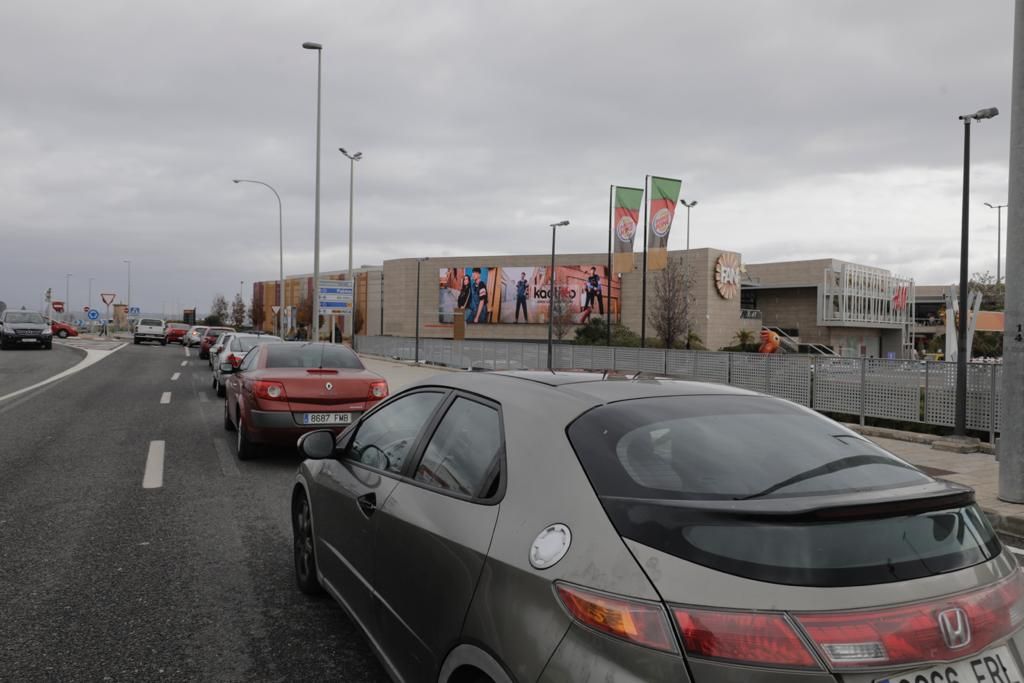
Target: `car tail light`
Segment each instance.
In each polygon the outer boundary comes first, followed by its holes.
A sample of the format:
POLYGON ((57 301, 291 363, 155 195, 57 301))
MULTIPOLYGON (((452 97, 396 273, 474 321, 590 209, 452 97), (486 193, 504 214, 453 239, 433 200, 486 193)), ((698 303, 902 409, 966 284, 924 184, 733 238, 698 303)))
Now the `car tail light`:
POLYGON ((382 399, 388 396, 389 389, 386 381, 373 381, 369 387, 368 398, 371 400, 377 400, 382 399))
POLYGON ((243 360, 243 356, 237 356, 232 352, 227 358, 227 362, 229 362, 234 368, 238 368, 243 360))
POLYGON ((810 669, 820 669, 815 659, 785 615, 776 613, 732 612, 676 607, 673 612, 682 637, 684 648, 688 655, 748 664, 810 669))
POLYGON ((273 381, 259 380, 254 383, 253 390, 257 398, 278 401, 286 401, 287 397, 283 383, 273 381))
POLYGON ((1010 635, 1024 623, 1024 580, 1018 569, 1006 580, 972 592, 917 604, 889 609, 819 614, 799 614, 794 616, 828 663, 837 668, 886 666, 948 660, 971 655, 1010 635))
POLYGON ((660 605, 609 596, 561 583, 556 583, 556 591, 561 601, 573 618, 592 629, 633 643, 668 652, 677 652, 664 610, 660 605))

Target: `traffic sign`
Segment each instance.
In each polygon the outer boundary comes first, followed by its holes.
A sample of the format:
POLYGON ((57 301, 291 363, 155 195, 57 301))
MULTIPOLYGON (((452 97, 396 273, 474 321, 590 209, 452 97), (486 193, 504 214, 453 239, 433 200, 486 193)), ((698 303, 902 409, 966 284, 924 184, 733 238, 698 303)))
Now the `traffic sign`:
POLYGON ((54 311, 61 314, 64 310, 64 301, 51 301, 51 306, 54 311))
POLYGON ((90 309, 87 314, 88 319, 94 321, 99 319, 100 315, 99 311, 96 309, 90 309))
POLYGON ((339 281, 321 280, 319 286, 319 315, 336 315, 349 313, 353 305, 353 281, 339 281))
POLYGON ((129 310, 129 315, 136 315, 134 316, 140 315, 141 309, 140 311, 140 307, 131 307, 129 310))
POLYGON ((272 310, 275 315, 277 315, 280 311, 280 306, 276 305, 272 305, 272 310))
POLYGON ((116 297, 116 293, 101 293, 101 298, 105 304, 109 306, 109 305, 113 303, 116 297))
POLYGON ((87 306, 83 306, 83 312, 88 313, 90 310, 90 306, 86 305, 87 306))

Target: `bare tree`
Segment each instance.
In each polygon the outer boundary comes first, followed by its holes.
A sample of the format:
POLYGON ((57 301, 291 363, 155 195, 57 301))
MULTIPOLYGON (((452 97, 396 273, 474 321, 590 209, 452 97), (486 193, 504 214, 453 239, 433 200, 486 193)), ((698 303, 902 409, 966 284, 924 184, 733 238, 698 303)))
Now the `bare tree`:
POLYGON ((234 327, 239 328, 244 325, 246 318, 246 305, 240 294, 236 294, 231 307, 231 319, 234 327))
POLYGON ((689 345, 692 322, 692 309, 695 299, 693 295, 693 277, 690 270, 680 259, 670 258, 666 266, 653 281, 653 300, 650 307, 650 320, 655 334, 663 343, 666 348, 672 348, 678 340, 682 340, 689 345))
POLYGON ((205 318, 204 322, 208 325, 216 326, 223 325, 226 321, 228 310, 228 305, 225 298, 222 294, 217 294, 214 299, 211 306, 210 314, 205 318))
POLYGON ((551 307, 552 323, 552 333, 561 342, 576 326, 576 322, 572 310, 570 293, 569 288, 563 285, 556 285, 551 307))

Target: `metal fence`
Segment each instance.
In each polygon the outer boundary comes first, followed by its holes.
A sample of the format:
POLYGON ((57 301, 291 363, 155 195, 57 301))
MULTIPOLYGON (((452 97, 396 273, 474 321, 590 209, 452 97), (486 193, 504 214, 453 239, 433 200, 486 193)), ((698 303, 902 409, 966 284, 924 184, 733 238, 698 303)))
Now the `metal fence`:
MULTIPOLYGON (((956 363, 835 357, 791 354, 770 355, 760 354, 555 344, 552 365, 557 369, 611 370, 631 372, 649 372, 689 380, 728 384, 784 398, 820 411, 859 416, 861 423, 869 417, 950 427, 954 426, 956 363)), ((547 348, 545 343, 468 340, 419 339, 419 360, 437 365, 479 370, 532 369, 547 368, 547 348)), ((967 427, 989 432, 991 438, 1001 430, 1002 408, 1000 399, 1001 365, 971 363, 968 367, 967 427)), ((356 338, 358 352, 405 360, 416 358, 414 338, 362 336, 356 338)))

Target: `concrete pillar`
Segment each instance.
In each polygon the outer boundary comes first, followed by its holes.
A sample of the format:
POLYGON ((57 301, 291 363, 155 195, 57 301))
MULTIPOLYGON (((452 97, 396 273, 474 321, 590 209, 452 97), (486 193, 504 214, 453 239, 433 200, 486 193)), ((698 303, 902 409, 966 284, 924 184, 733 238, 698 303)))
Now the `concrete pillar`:
POLYGON ((1019 378, 1024 377, 1024 231, 1024 129, 1024 0, 1015 0, 1013 65, 1011 95, 1011 123, 1007 236, 1005 332, 1003 350, 1002 403, 1004 412, 999 457, 999 499, 1016 503, 1024 502, 1024 383, 1019 378))

